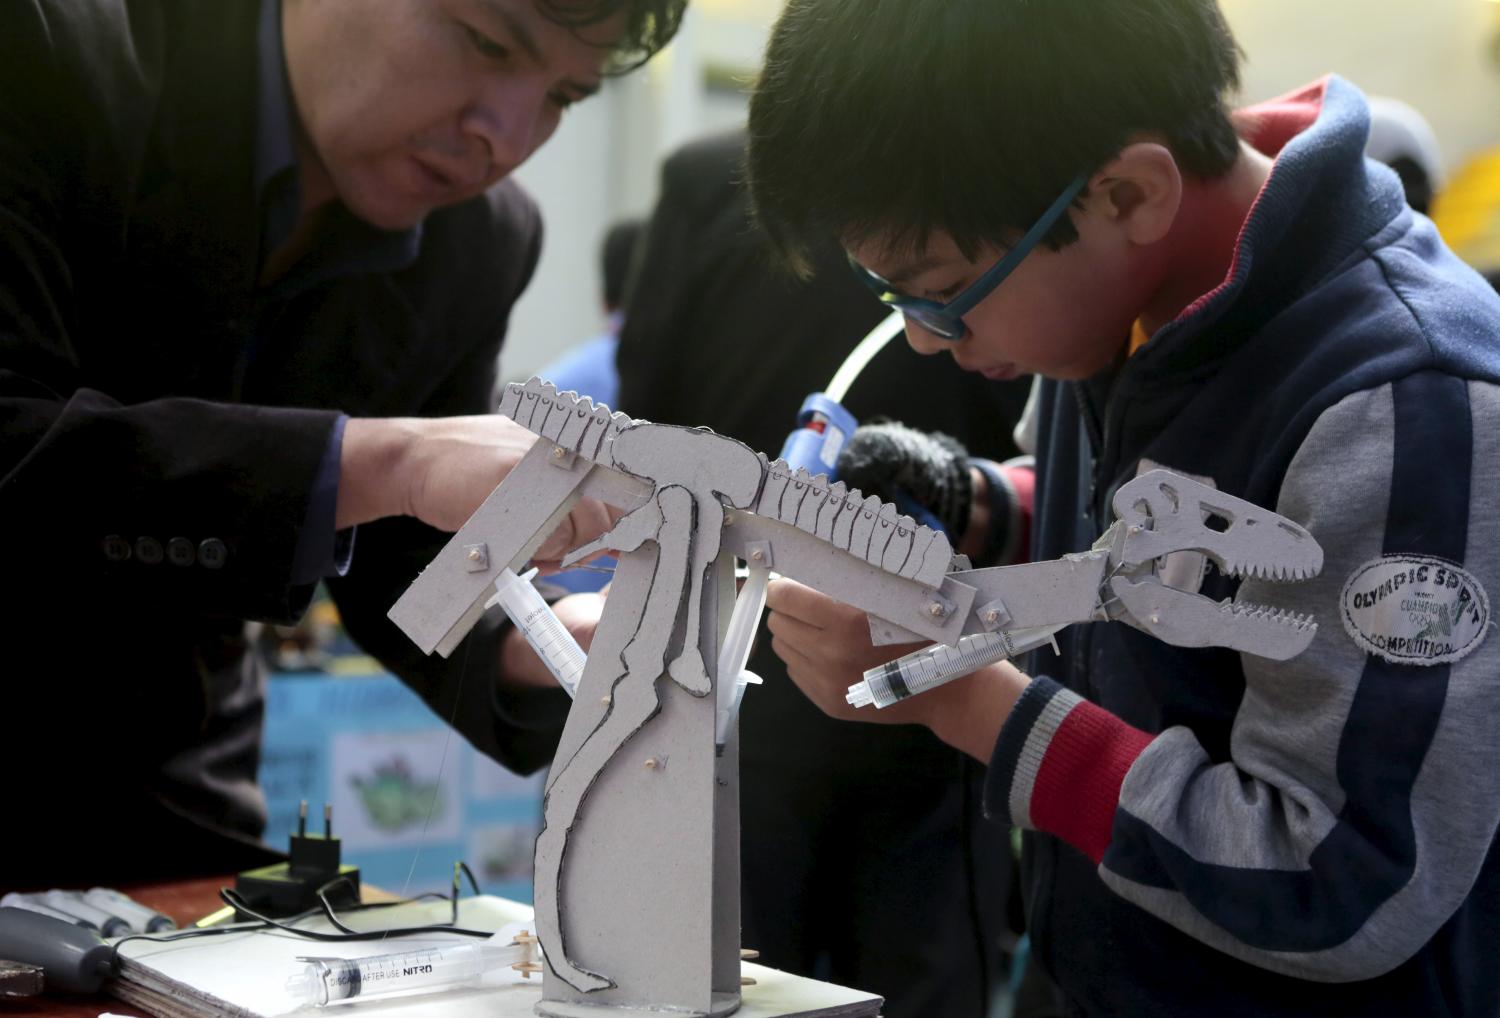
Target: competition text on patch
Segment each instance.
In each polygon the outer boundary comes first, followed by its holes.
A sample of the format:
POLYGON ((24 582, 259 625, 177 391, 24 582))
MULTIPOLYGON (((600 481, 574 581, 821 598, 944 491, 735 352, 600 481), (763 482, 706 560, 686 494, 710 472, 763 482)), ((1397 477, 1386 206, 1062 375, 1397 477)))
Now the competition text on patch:
POLYGON ((1352 640, 1363 649, 1394 663, 1429 665, 1454 662, 1468 655, 1483 641, 1490 621, 1487 593, 1474 576, 1455 563, 1429 556, 1387 555, 1356 567, 1343 588, 1341 603, 1344 626, 1352 640))

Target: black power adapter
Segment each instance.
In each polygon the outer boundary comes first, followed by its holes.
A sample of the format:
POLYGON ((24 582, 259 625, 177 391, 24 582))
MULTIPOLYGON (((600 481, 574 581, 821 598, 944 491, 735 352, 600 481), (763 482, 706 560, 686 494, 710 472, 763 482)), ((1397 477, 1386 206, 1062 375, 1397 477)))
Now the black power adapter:
POLYGON ((324 805, 324 831, 322 835, 307 833, 307 803, 304 799, 300 805, 298 831, 289 838, 289 861, 238 873, 235 888, 246 904, 268 917, 282 918, 320 907, 318 891, 325 888, 324 897, 334 906, 360 904, 360 874, 357 866, 341 863, 340 841, 332 835, 331 804, 324 805))

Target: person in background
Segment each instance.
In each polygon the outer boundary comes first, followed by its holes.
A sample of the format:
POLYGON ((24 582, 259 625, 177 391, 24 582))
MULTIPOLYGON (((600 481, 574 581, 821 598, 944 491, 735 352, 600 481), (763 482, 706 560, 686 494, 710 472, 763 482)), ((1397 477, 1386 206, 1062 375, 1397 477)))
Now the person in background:
POLYGON ((1495 289, 1500 290, 1500 149, 1478 153, 1463 164, 1450 181, 1444 171, 1441 151, 1431 125, 1418 110, 1399 100, 1376 96, 1370 98, 1370 135, 1365 154, 1391 167, 1400 178, 1409 206, 1431 217, 1446 243, 1488 280, 1495 289))
POLYGON ((573 391, 609 406, 612 410, 624 410, 618 403, 618 375, 615 362, 619 334, 628 310, 625 302, 626 290, 635 252, 644 228, 644 222, 639 219, 626 219, 613 224, 606 232, 600 251, 601 275, 603 286, 602 303, 606 321, 605 331, 570 350, 538 371, 539 376, 555 383, 560 391, 573 391))
POLYGON ((1407 203, 1416 211, 1426 215, 1430 213, 1434 196, 1443 188, 1444 180, 1442 153, 1431 125, 1421 112, 1403 101, 1388 97, 1370 96, 1370 128, 1365 155, 1392 168, 1400 178, 1407 203))
MULTIPOLYGON (((740 719, 743 943, 760 951, 766 965, 880 993, 889 1018, 984 1016, 1000 981, 1010 867, 1007 829, 984 822, 978 812, 983 769, 917 727, 843 726, 823 716, 795 690, 763 632, 748 667, 766 680, 747 692, 740 719)), ((620 400, 625 411, 658 422, 711 428, 774 455, 791 429, 805 395, 825 387, 847 354, 885 315, 852 277, 839 250, 820 249, 816 274, 804 284, 774 266, 763 237, 752 228, 742 176, 743 131, 695 141, 673 154, 663 167, 660 197, 646 231, 619 347, 620 400)), ((943 431, 960 438, 979 456, 1003 459, 1015 454, 1008 432, 1025 399, 1026 383, 956 376, 894 341, 864 370, 844 401, 859 420, 881 413, 901 420, 877 426, 875 444, 908 447, 911 455, 891 471, 889 459, 845 479, 871 493, 900 473, 905 484, 928 495, 969 483, 971 466, 946 451, 912 429, 943 431)))
MULTIPOLYGON (((606 330, 569 351, 537 372, 538 376, 556 384, 560 392, 574 391, 618 411, 619 380, 616 365, 619 332, 626 316, 626 288, 644 225, 641 219, 627 219, 616 223, 607 230, 601 248, 602 304, 606 318, 606 330)), ((550 597, 565 593, 582 594, 597 593, 606 587, 616 560, 611 556, 602 556, 581 567, 549 574, 542 583, 544 593, 550 597)))

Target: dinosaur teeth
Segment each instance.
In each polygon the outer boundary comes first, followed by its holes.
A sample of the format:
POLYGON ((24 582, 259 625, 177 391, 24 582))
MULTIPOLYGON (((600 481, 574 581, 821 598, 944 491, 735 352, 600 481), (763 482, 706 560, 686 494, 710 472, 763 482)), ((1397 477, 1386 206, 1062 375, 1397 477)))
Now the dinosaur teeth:
POLYGON ((1316 624, 1312 615, 1250 603, 1243 603, 1224 600, 1219 606, 1222 613, 1232 616, 1236 622, 1265 623, 1288 627, 1299 630, 1315 628, 1316 624))
POLYGON ((1226 561, 1221 567, 1221 572, 1232 578, 1249 579, 1280 583, 1290 583, 1303 581, 1317 575, 1320 570, 1317 567, 1287 563, 1269 563, 1226 561))

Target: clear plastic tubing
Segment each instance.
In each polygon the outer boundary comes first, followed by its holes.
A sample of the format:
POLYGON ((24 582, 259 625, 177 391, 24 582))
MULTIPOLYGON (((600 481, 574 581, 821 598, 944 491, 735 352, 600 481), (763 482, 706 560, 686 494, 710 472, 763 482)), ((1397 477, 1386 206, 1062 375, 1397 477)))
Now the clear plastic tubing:
POLYGON ((883 708, 961 677, 993 663, 1011 658, 1048 644, 1055 646, 1054 635, 1062 626, 1010 633, 983 633, 961 638, 956 645, 933 645, 865 672, 863 680, 849 687, 845 700, 854 707, 874 706, 883 708))
POLYGON ((577 688, 586 664, 586 654, 530 581, 536 574, 535 568, 520 576, 506 567, 495 581, 496 593, 485 603, 487 607, 498 603, 568 694, 576 697, 577 688))
POLYGON ((308 958, 302 970, 287 978, 286 991, 299 1006, 323 1006, 345 1002, 428 993, 477 984, 489 969, 525 960, 526 946, 518 944, 505 945, 478 942, 454 944, 352 959, 308 958))

